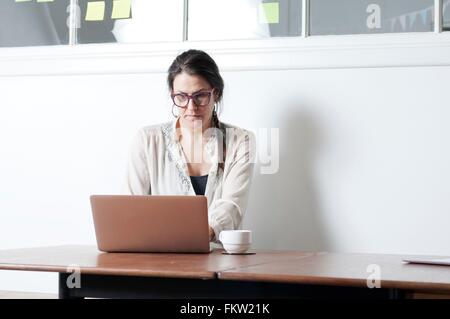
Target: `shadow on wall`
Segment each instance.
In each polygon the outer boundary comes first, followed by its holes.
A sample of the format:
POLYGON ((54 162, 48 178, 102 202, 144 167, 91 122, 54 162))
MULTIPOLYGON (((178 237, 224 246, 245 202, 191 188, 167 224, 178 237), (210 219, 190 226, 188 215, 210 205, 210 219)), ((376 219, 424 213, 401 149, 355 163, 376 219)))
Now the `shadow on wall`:
POLYGON ((302 107, 291 107, 291 112, 282 118, 279 130, 280 150, 280 163, 278 172, 270 175, 261 174, 260 163, 256 166, 247 213, 242 227, 252 229, 254 233, 254 248, 269 249, 290 249, 310 251, 320 251, 329 250, 330 246, 321 219, 321 209, 317 196, 314 175, 314 165, 318 149, 321 143, 320 131, 311 115, 301 111, 302 107))

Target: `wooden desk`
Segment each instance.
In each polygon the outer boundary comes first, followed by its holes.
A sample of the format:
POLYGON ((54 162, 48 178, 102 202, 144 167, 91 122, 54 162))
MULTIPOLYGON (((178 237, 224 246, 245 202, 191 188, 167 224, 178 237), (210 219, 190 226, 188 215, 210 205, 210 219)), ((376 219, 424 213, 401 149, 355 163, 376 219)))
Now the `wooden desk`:
POLYGON ((217 272, 249 265, 255 265, 280 260, 298 258, 309 255, 308 253, 289 251, 261 251, 253 255, 232 255, 222 254, 223 250, 217 250, 209 254, 170 254, 156 253, 152 254, 122 253, 105 253, 98 251, 96 247, 90 246, 59 246, 51 247, 20 249, 0 251, 0 270, 14 270, 55 272, 59 273, 59 298, 94 297, 109 297, 184 298, 188 297, 197 298, 240 296, 246 296, 247 291, 237 289, 236 283, 217 283, 217 272), (68 277, 73 270, 75 266, 79 268, 81 275, 81 288, 68 289, 66 283, 68 277))
POLYGON ((94 246, 59 246, 52 247, 21 249, 0 251, 0 270, 13 270, 55 272, 59 273, 59 298, 101 297, 120 298, 270 298, 274 297, 301 298, 398 298, 407 297, 412 292, 437 292, 450 295, 450 267, 440 266, 408 265, 401 262, 402 257, 393 255, 372 255, 313 253, 290 251, 258 251, 253 255, 224 255, 220 249, 208 254, 111 254, 99 252, 94 246), (368 265, 379 265, 381 279, 381 289, 367 289, 368 265), (75 265, 81 271, 81 288, 68 289, 66 282, 75 265))
POLYGON ((288 260, 282 260, 256 265, 245 266, 219 272, 218 278, 222 280, 230 280, 287 283, 296 284, 367 288, 369 275, 373 274, 374 270, 379 271, 380 277, 379 283, 381 288, 389 289, 404 293, 408 296, 415 294, 429 294, 450 296, 450 266, 444 266, 409 264, 402 262, 402 256, 394 255, 348 254, 324 253, 316 253, 303 258, 296 258, 288 260))

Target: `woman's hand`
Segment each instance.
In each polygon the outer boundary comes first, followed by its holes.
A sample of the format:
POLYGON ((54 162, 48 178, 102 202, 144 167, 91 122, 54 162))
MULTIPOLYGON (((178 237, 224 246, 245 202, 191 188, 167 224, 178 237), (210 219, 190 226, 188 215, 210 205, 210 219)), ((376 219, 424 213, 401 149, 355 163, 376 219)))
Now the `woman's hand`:
POLYGON ((209 227, 209 240, 210 242, 214 240, 215 233, 214 232, 213 228, 211 227, 209 227))

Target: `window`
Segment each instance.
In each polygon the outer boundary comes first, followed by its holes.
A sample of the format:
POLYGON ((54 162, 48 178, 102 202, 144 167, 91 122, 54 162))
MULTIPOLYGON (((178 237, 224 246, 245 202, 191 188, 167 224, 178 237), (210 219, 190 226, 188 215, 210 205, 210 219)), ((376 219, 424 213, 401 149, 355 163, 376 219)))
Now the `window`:
POLYGON ((9 47, 70 44, 98 43, 115 43, 174 41, 182 41, 184 1, 162 1, 158 2, 146 0, 0 0, 0 47, 9 47))
POLYGON ((302 0, 190 0, 188 16, 189 17, 188 32, 188 40, 213 40, 236 39, 251 39, 277 37, 301 36, 302 0))
POLYGON ((0 46, 5 47, 49 45, 69 44, 69 30, 67 26, 68 13, 66 12, 71 0, 62 0, 50 2, 15 0, 2 0, 0 3, 0 46))
MULTIPOLYGON (((389 33, 420 32, 429 32, 435 30, 435 0, 273 0, 172 0, 168 1, 136 0, 0 0, 0 47, 43 46, 77 44, 106 43, 140 43, 215 40, 254 39, 264 39, 278 37, 301 37, 303 32, 306 36, 325 35, 389 33), (303 17, 307 18, 308 28, 302 30, 304 25, 303 17), (309 8, 306 12, 302 12, 303 8, 309 8)), ((443 20, 443 31, 450 31, 450 0, 442 0, 443 20)))
POLYGON ((80 21, 79 28, 77 28, 77 43, 108 43, 112 42, 125 43, 132 43, 182 41, 183 37, 183 12, 184 8, 183 1, 158 1, 160 2, 145 0, 108 0, 104 1, 78 0, 78 4, 80 16, 78 20, 80 21))
POLYGON ((310 34, 313 35, 383 33, 404 32, 422 32, 434 30, 434 0, 342 0, 338 1, 332 0, 312 0, 310 6, 310 34))
POLYGON ((450 0, 445 0, 443 4, 443 31, 450 31, 450 0))

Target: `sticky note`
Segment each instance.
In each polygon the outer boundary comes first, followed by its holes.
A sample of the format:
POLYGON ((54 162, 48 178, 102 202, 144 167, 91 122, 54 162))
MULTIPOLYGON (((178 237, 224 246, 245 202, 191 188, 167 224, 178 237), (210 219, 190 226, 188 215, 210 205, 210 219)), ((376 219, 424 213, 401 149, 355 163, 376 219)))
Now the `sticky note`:
POLYGON ((37 0, 37 2, 52 2, 55 0, 37 0))
POLYGON ((105 2, 103 1, 96 1, 92 2, 88 2, 88 3, 85 20, 88 21, 100 21, 104 20, 105 12, 105 2))
POLYGON ((265 3, 261 3, 260 5, 259 16, 260 17, 259 21, 262 23, 272 24, 276 24, 279 23, 279 3, 277 2, 269 2, 265 3))
POLYGON ((15 2, 29 2, 33 0, 31 0, 15 0, 15 2))
POLYGON ((113 7, 111 19, 129 19, 131 15, 131 0, 114 0, 113 3, 113 7))

